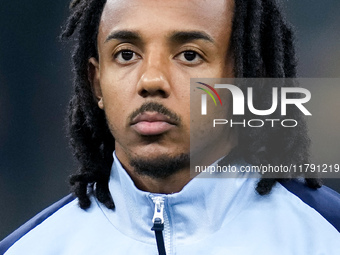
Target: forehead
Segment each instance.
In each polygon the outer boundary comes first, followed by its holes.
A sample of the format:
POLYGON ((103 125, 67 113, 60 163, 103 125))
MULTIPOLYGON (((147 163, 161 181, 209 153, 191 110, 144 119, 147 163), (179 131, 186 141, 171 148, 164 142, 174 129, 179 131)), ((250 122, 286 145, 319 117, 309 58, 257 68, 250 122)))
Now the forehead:
POLYGON ((141 32, 146 32, 149 34, 155 34, 159 35, 167 32, 191 30, 197 31, 201 30, 206 32, 213 37, 221 36, 221 33, 230 33, 234 8, 233 0, 216 0, 212 1, 202 0, 108 0, 104 8, 101 19, 99 29, 99 38, 105 41, 105 36, 116 30, 131 30, 141 32))

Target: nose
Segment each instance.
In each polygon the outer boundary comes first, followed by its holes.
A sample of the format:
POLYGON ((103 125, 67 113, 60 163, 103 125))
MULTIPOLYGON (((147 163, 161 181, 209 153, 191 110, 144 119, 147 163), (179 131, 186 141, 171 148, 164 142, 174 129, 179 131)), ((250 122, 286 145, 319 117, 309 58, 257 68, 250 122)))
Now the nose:
POLYGON ((144 60, 141 77, 140 78, 137 85, 137 90, 139 95, 144 98, 151 97, 157 97, 166 98, 170 96, 171 92, 171 88, 168 77, 169 77, 168 66, 167 60, 159 54, 158 56, 155 54, 148 58, 144 60))

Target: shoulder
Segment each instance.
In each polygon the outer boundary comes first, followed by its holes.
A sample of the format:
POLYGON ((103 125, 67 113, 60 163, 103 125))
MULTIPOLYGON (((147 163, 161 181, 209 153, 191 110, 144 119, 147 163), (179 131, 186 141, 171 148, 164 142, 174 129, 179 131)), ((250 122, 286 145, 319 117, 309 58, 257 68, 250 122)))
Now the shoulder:
MULTIPOLYGON (((99 203, 94 196, 90 196, 91 202, 91 206, 85 210, 81 209, 78 204, 78 200, 70 195, 59 201, 36 216, 0 243, 0 254, 10 255, 25 254, 33 254, 37 255, 48 254, 107 254, 107 251, 112 251, 115 246, 124 242, 127 243, 131 240, 123 236, 110 222, 103 212, 104 209, 99 203)), ((109 212, 115 213, 114 210, 109 212)))
MULTIPOLYGON (((338 230, 339 210, 339 194, 326 187, 316 190, 311 189, 297 180, 281 182, 274 186, 270 194, 261 196, 254 191, 249 196, 249 202, 238 222, 237 228, 243 229, 247 229, 246 236, 250 239, 258 236, 258 243, 263 242, 264 246, 270 238, 270 247, 280 247, 281 254, 291 254, 293 246, 295 250, 294 254, 318 254, 318 250, 328 254, 340 254, 339 251, 340 234, 338 230), (301 194, 310 198, 304 201, 301 194), (329 202, 324 204, 325 200, 329 202), (333 221, 329 219, 333 217, 333 221), (312 204, 310 200, 314 201, 312 204)), ((251 182, 255 186, 257 182, 251 182)))
POLYGON ((15 231, 0 242, 0 254, 4 254, 9 248, 24 236, 30 232, 49 218, 64 208, 71 205, 72 203, 76 203, 75 198, 71 194, 67 196, 58 201, 41 212, 27 222, 15 231))
POLYGON ((322 186, 321 188, 317 189, 313 189, 308 187, 303 181, 297 180, 292 180, 288 181, 280 181, 281 185, 288 191, 300 199, 303 203, 312 208, 316 211, 327 221, 333 226, 340 232, 340 194, 326 186, 322 186))

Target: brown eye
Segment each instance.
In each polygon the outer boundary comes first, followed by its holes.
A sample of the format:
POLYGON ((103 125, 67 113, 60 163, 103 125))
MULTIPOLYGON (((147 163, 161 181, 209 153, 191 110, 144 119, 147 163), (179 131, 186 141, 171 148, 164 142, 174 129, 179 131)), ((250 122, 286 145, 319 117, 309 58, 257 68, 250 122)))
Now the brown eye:
POLYGON ((122 51, 121 54, 122 59, 125 59, 123 60, 128 61, 132 59, 134 55, 135 54, 131 51, 122 51))
POLYGON ((188 51, 184 52, 184 58, 188 61, 192 61, 197 57, 197 53, 193 51, 188 51))
POLYGON ((114 55, 115 60, 119 63, 122 64, 128 64, 133 61, 138 59, 139 58, 140 58, 138 54, 137 55, 134 51, 128 50, 122 50, 118 52, 114 55))
POLYGON ((187 65, 194 66, 199 64, 203 62, 204 60, 201 56, 200 54, 195 51, 191 50, 187 50, 180 53, 176 56, 176 59, 180 60, 182 62, 187 65))

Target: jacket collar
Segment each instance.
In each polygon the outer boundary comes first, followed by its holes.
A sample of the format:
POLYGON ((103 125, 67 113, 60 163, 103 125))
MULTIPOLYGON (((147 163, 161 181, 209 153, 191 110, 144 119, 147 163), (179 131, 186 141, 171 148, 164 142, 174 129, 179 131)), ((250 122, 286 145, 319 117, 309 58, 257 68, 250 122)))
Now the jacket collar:
POLYGON ((154 212, 154 204, 151 198, 154 196, 160 196, 164 198, 164 207, 169 228, 171 238, 176 240, 177 245, 196 241, 218 230, 223 224, 227 224, 247 205, 248 201, 246 193, 254 193, 254 183, 255 179, 237 178, 216 178, 219 176, 213 175, 214 178, 201 178, 197 177, 191 180, 180 192, 172 194, 158 194, 142 191, 137 188, 130 177, 122 166, 114 153, 114 157, 109 184, 109 189, 115 204, 115 210, 110 210, 100 204, 99 205, 112 225, 123 234, 130 237, 146 243, 155 244, 154 233, 151 229, 153 225, 152 220, 154 212))

